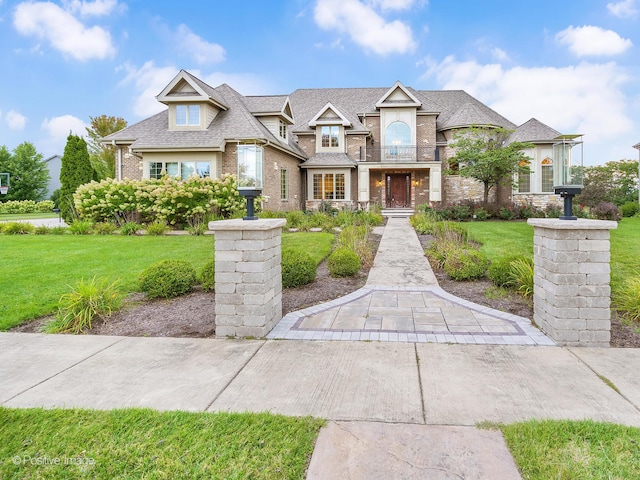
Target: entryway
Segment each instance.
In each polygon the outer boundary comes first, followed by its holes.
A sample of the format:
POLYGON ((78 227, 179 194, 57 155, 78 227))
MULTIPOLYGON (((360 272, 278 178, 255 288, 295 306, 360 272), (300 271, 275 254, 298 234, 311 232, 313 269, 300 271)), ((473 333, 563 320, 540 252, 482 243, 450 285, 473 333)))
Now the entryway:
POLYGON ((408 174, 386 174, 386 200, 385 204, 386 208, 409 208, 411 205, 411 175, 407 173, 408 174))

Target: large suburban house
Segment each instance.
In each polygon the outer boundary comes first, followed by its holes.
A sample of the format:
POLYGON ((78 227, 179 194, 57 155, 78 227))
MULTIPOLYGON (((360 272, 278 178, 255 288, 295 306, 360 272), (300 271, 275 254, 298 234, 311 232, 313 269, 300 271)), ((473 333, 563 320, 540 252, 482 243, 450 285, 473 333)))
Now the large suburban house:
POLYGON ((433 91, 415 90, 398 82, 388 88, 341 88, 299 89, 288 95, 266 96, 244 96, 225 84, 214 88, 182 69, 156 98, 169 108, 155 115, 102 139, 117 147, 116 175, 118 179, 158 178, 165 173, 185 179, 194 174, 211 178, 237 172, 238 159, 261 157, 263 161, 264 208, 271 210, 316 209, 325 201, 336 207, 367 208, 374 203, 390 209, 412 209, 421 204, 451 204, 482 199, 482 186, 474 180, 446 173, 448 160, 454 154, 450 145, 456 132, 474 126, 514 130, 509 141, 528 141, 535 146, 525 153, 531 158, 532 173, 516 180, 517 189, 508 188, 506 201, 534 203, 540 205, 557 200, 553 193, 553 145, 562 137, 560 133, 535 119, 517 126, 464 91, 433 91))

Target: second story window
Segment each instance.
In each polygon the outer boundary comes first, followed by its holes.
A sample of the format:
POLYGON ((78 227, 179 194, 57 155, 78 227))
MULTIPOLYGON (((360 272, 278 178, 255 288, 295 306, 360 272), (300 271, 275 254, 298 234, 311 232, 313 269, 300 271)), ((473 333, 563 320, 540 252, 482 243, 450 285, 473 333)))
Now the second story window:
POLYGON ((287 126, 285 122, 281 120, 279 120, 279 135, 282 139, 286 140, 287 138, 287 126))
POLYGON ((340 129, 337 125, 335 126, 322 126, 321 129, 322 138, 321 147, 326 148, 339 147, 339 133, 340 129))
POLYGON ((176 105, 176 126, 196 126, 200 125, 200 105, 176 105))

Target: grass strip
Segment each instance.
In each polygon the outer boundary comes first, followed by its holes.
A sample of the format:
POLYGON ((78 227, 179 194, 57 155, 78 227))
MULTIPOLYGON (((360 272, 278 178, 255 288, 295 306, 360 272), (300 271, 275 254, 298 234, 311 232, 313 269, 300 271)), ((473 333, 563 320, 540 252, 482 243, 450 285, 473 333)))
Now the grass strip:
POLYGON ((0 478, 61 479, 84 478, 111 479, 221 478, 228 479, 250 478, 303 479, 323 420, 308 417, 296 418, 264 413, 218 413, 160 412, 148 409, 123 409, 108 411, 77 409, 11 409, 0 407, 0 478))
POLYGON ((533 420, 525 422, 498 426, 502 432, 523 478, 527 480, 546 480, 553 479, 564 480, 635 479, 640 478, 640 428, 591 421, 533 420))

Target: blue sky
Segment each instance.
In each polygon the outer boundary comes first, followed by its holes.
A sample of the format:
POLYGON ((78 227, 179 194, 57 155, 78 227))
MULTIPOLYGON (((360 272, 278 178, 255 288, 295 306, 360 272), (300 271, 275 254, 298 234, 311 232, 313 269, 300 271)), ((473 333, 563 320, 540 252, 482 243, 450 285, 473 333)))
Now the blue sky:
POLYGON ((69 130, 82 135, 90 117, 105 114, 123 117, 132 124, 164 108, 154 98, 182 67, 213 86, 225 82, 243 94, 288 94, 298 88, 341 87, 389 87, 397 80, 416 89, 464 89, 518 125, 533 117, 564 133, 584 133, 585 165, 638 156, 632 146, 640 141, 640 0, 566 0, 527 2, 500 0, 473 1, 415 0, 355 0, 204 2, 177 2, 130 0, 62 0, 45 2, 0 0, 0 144, 12 149, 23 141, 31 141, 45 157, 62 153, 69 130))

